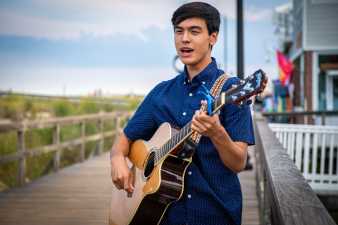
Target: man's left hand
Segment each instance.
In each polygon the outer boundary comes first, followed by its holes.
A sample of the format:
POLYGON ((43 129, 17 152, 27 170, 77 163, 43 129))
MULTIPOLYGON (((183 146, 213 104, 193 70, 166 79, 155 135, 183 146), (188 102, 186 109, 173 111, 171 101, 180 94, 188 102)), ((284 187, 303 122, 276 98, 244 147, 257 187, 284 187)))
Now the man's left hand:
POLYGON ((194 115, 192 121, 191 129, 198 132, 199 133, 210 138, 211 137, 215 135, 223 128, 220 122, 219 117, 217 114, 215 114, 211 116, 207 115, 205 111, 197 110, 194 115))

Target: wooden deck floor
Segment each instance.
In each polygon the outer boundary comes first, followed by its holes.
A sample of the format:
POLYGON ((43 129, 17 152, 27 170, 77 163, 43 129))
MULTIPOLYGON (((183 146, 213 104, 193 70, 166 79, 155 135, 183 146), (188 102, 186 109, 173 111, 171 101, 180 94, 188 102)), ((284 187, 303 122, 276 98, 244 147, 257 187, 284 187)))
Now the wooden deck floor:
MULTIPOLYGON (((256 191, 255 169, 256 168, 252 169, 254 170, 244 171, 239 174, 239 179, 240 179, 243 196, 243 202, 242 221, 242 225, 260 225, 259 221, 258 202, 256 191)), ((253 157, 253 153, 254 149, 250 148, 249 152, 251 156, 251 160, 255 166, 255 160, 253 157)))
MULTIPOLYGON (((108 153, 104 155, 91 159, 83 163, 66 168, 56 173, 41 178, 22 188, 17 188, 6 192, 0 193, 0 225, 107 225, 111 190, 110 171, 108 153)), ((249 171, 240 173, 244 201, 243 218, 243 225, 258 225, 258 218, 257 201, 255 189, 254 171, 249 171)))

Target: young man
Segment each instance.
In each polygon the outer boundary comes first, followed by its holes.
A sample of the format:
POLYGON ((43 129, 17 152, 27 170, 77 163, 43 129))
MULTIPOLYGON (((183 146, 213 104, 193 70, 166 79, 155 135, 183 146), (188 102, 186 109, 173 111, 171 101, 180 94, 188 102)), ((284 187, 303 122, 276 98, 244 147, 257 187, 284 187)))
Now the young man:
MULTIPOLYGON (((162 122, 168 122, 177 127, 182 127, 192 119, 191 128, 203 135, 193 157, 193 161, 188 168, 186 172, 184 193, 180 200, 170 205, 161 223, 163 225, 204 225, 241 224, 242 195, 237 173, 244 169, 247 155, 247 146, 254 144, 253 128, 249 106, 239 107, 231 104, 224 107, 219 115, 209 116, 205 113, 198 111, 203 97, 197 93, 203 84, 210 90, 215 81, 224 72, 217 68, 217 63, 211 56, 211 51, 217 40, 220 22, 219 12, 211 5, 199 2, 183 4, 174 13, 172 19, 175 36, 175 45, 179 58, 185 65, 184 72, 172 79, 158 84, 146 97, 135 113, 114 145, 111 154, 111 166, 112 180, 116 187, 129 192, 133 192, 132 176, 127 166, 126 161, 130 145, 134 140, 141 139, 149 140, 162 122)), ((238 82, 238 78, 229 78, 223 87, 223 92, 238 82)))

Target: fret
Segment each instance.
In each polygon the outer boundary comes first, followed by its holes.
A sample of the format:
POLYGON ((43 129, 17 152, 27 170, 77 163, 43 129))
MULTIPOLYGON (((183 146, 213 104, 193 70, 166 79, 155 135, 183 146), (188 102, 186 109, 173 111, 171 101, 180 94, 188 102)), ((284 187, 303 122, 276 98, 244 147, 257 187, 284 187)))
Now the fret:
POLYGON ((176 144, 180 142, 184 136, 185 131, 184 133, 185 130, 183 128, 183 132, 179 132, 179 137, 176 143, 176 144))
POLYGON ((154 156, 155 164, 158 160, 158 152, 155 152, 155 158, 154 156))

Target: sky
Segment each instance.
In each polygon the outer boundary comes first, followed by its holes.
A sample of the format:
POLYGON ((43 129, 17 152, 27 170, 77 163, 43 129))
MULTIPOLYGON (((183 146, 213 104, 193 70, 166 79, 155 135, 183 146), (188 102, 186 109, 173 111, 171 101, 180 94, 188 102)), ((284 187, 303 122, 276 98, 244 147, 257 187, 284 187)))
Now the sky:
MULTIPOLYGON (((172 26, 170 21, 173 11, 183 4, 191 1, 175 0, 49 0, 1 0, 0 5, 0 90, 7 91, 52 95, 87 95, 99 89, 106 95, 117 94, 147 94, 159 81, 168 80, 178 75, 173 66, 173 59, 176 54, 172 26)), ((289 1, 287 0, 244 0, 245 75, 249 75, 260 68, 266 71, 271 80, 277 77, 277 69, 275 57, 275 51, 277 47, 277 38, 274 34, 274 28, 272 17, 274 8, 289 1)), ((223 18, 217 44, 214 48, 212 54, 216 59, 219 66, 231 75, 236 75, 236 0, 211 0, 207 2, 217 7, 223 18)))

